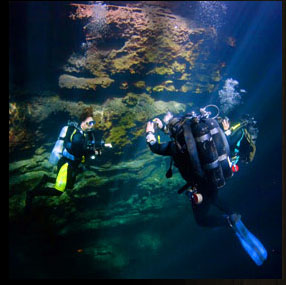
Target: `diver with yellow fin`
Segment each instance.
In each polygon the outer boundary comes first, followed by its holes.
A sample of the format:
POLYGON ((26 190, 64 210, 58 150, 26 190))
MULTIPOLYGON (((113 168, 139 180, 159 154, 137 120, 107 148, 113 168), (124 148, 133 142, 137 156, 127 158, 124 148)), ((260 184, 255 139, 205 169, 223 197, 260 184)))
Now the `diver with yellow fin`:
MULTIPOLYGON (((151 151, 157 154, 171 157, 170 167, 166 174, 167 179, 172 177, 172 165, 174 164, 178 169, 182 177, 187 183, 178 190, 179 194, 185 192, 191 202, 195 220, 198 225, 206 227, 227 227, 233 229, 236 235, 239 239, 243 247, 257 265, 261 265, 267 257, 267 252, 261 243, 248 230, 241 221, 241 215, 231 210, 219 196, 219 191, 233 175, 236 170, 237 162, 240 157, 243 162, 248 162, 252 161, 255 153, 255 147, 247 147, 248 136, 244 128, 236 128, 243 131, 235 132, 235 128, 231 129, 232 135, 228 137, 220 126, 218 119, 219 111, 217 105, 209 105, 200 109, 198 114, 194 111, 181 116, 174 116, 171 112, 167 112, 162 121, 158 118, 148 122, 146 128, 146 141, 151 151), (162 130, 172 138, 169 142, 161 143, 156 137, 156 130, 162 130), (216 214, 209 212, 212 205, 220 210, 223 214, 216 214), (211 117, 211 112, 206 109, 212 108, 217 108, 217 114, 211 117), (251 152, 252 156, 248 156, 251 152)), ((224 125, 226 121, 219 120, 224 125)))
POLYGON ((32 201, 35 196, 59 196, 67 189, 72 189, 74 185, 79 165, 85 162, 86 158, 94 159, 95 155, 100 155, 102 148, 106 147, 111 148, 112 144, 106 144, 103 140, 99 141, 96 141, 94 133, 94 128, 95 122, 93 118, 93 112, 92 107, 84 109, 80 116, 80 125, 76 122, 68 122, 68 124, 62 128, 59 136, 50 156, 49 162, 53 165, 57 165, 57 174, 56 181, 51 177, 44 175, 40 182, 34 189, 27 191, 26 198, 26 211, 30 210, 32 201), (53 187, 44 187, 47 182, 51 182, 55 183, 53 187))

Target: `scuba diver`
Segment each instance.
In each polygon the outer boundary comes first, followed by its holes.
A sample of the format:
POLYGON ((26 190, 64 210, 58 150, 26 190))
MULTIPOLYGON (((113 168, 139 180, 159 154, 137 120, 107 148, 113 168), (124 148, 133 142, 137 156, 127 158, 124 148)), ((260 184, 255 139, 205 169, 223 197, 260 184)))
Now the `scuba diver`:
POLYGON ((50 156, 49 162, 53 165, 57 165, 57 174, 56 181, 51 177, 44 175, 38 185, 31 190, 27 191, 26 198, 26 212, 30 212, 32 200, 36 196, 59 196, 67 189, 72 189, 74 185, 79 169, 78 170, 80 164, 85 162, 86 158, 94 159, 96 155, 101 155, 101 151, 103 147, 111 148, 112 144, 106 144, 103 140, 99 141, 95 141, 94 128, 95 122, 93 118, 93 112, 92 107, 84 109, 80 116, 80 124, 69 121, 67 125, 62 128, 59 136, 50 156), (47 182, 51 182, 55 183, 54 187, 43 187, 47 182))
POLYGON ((242 123, 234 129, 229 128, 229 122, 227 118, 218 120, 219 110, 217 106, 213 105, 209 105, 201 109, 199 114, 193 111, 182 116, 174 116, 171 112, 167 112, 162 121, 158 118, 148 122, 146 128, 146 141, 151 151, 156 154, 171 157, 170 167, 166 174, 167 179, 172 176, 172 163, 177 167, 186 184, 178 190, 179 194, 185 192, 191 202, 195 220, 198 225, 205 227, 225 227, 232 228, 238 237, 242 245, 258 266, 261 265, 268 255, 262 244, 247 229, 241 221, 241 215, 232 211, 229 207, 218 195, 219 189, 223 187, 228 179, 232 177, 237 168, 238 157, 244 158, 241 160, 247 162, 252 161, 255 153, 255 147, 252 156, 247 155, 246 150, 253 148, 245 146, 247 139, 242 139, 247 137, 249 133, 245 131, 246 124, 242 123), (158 129, 163 131, 170 136, 171 141, 160 144, 160 137, 156 138, 156 132, 158 129), (211 113, 206 110, 210 107, 217 107, 217 115, 210 117, 211 113), (210 209, 212 205, 218 208, 223 214, 211 214, 210 209), (227 136, 220 126, 219 121, 227 130, 231 130, 227 136), (238 135, 237 129, 241 129, 244 137, 238 135))
POLYGON ((257 127, 257 123, 254 118, 247 114, 243 116, 239 122, 230 127, 230 121, 228 117, 223 118, 219 116, 217 119, 220 125, 223 129, 227 138, 230 147, 230 151, 232 159, 232 164, 234 169, 238 172, 238 168, 237 164, 239 160, 240 161, 246 164, 253 161, 256 151, 256 142, 258 135, 259 131, 257 127))

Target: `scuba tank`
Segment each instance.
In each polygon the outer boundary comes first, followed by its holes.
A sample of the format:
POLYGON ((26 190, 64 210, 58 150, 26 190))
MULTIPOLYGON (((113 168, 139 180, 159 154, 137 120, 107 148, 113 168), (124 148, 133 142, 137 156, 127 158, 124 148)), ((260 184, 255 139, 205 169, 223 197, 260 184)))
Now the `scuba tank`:
MULTIPOLYGON (((231 162, 229 157, 230 151, 229 145, 226 136, 215 119, 219 114, 219 108, 215 105, 209 105, 199 110, 201 114, 197 114, 193 111, 181 117, 175 117, 170 120, 168 128, 170 136, 174 139, 178 150, 183 152, 187 149, 193 174, 197 181, 210 180, 212 185, 218 188, 222 187, 226 184, 225 180, 229 178, 233 175, 231 167, 231 162), (211 113, 205 110, 210 107, 215 107, 218 113, 214 116, 210 117, 211 113), (184 140, 183 145, 180 141, 180 134, 183 133, 184 140), (186 147, 183 146, 185 142, 186 147)), ((188 183, 179 190, 178 193, 182 193, 189 187, 188 183)), ((201 202, 200 196, 194 196, 194 201, 201 202)), ((166 175, 168 179, 169 177, 170 168, 166 175)))
POLYGON ((207 175, 211 180, 214 185, 219 188, 223 187, 225 185, 225 181, 222 168, 219 159, 218 152, 214 140, 207 124, 198 118, 196 116, 192 121, 191 128, 196 142, 200 160, 202 167, 207 175))
POLYGON ((229 151, 229 146, 226 138, 217 121, 213 119, 209 118, 205 118, 207 119, 202 119, 208 126, 216 147, 218 155, 218 159, 222 168, 224 178, 226 179, 230 178, 233 174, 233 173, 231 169, 231 162, 229 157, 230 149, 229 151))
POLYGON ((56 165, 61 157, 62 155, 63 150, 64 146, 64 141, 68 128, 68 126, 64 126, 61 130, 60 134, 59 135, 58 139, 55 144, 50 156, 49 161, 52 165, 56 165))
POLYGON ((195 139, 194 138, 191 128, 190 122, 187 117, 175 117, 170 120, 169 125, 169 129, 170 135, 175 141, 177 147, 179 151, 183 153, 184 149, 182 143, 187 145, 186 146, 189 157, 191 166, 194 175, 198 180, 202 180, 205 174, 202 168, 195 139), (182 141, 182 137, 183 135, 183 139, 182 141))

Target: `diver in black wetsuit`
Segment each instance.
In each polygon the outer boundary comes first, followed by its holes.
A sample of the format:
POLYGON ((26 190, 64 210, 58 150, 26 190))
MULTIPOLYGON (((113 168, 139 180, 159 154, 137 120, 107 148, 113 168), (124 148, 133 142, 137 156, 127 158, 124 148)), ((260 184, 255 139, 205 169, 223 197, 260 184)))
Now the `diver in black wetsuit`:
POLYGON ((157 154, 172 156, 170 168, 166 174, 167 179, 171 177, 171 172, 172 160, 178 169, 181 175, 187 183, 177 193, 186 192, 191 201, 195 219, 198 225, 206 227, 227 227, 232 229, 244 249, 251 258, 258 266, 262 265, 267 258, 268 254, 266 249, 256 236, 249 231, 241 220, 241 215, 233 212, 218 196, 219 189, 225 185, 225 181, 233 175, 238 169, 236 164, 240 160, 247 163, 253 160, 255 153, 255 142, 258 132, 254 120, 245 120, 230 128, 227 118, 220 120, 226 135, 215 118, 209 118, 210 112, 205 111, 207 106, 199 110, 202 115, 198 115, 193 112, 185 116, 174 117, 169 111, 163 119, 165 126, 158 117, 147 123, 146 132, 146 140, 151 151, 157 154), (156 126, 169 134, 172 140, 166 143, 159 143, 156 138, 155 134, 156 126), (210 208, 212 205, 221 210, 222 214, 210 214, 210 208))
MULTIPOLYGON (((189 151, 186 142, 186 136, 183 130, 183 125, 184 117, 174 117, 169 111, 164 118, 165 126, 163 124, 160 119, 157 118, 152 121, 147 123, 146 132, 146 140, 151 151, 157 154, 167 156, 171 156, 175 166, 177 167, 182 177, 187 183, 177 192, 179 193, 186 192, 192 202, 193 211, 196 222, 201 226, 209 227, 228 226, 232 226, 240 217, 240 215, 233 212, 218 196, 218 189, 225 184, 217 185, 206 174, 200 175, 199 172, 204 173, 207 171, 195 169, 195 164, 191 162, 192 158, 189 154, 189 151), (171 141, 164 143, 158 143, 155 134, 156 127, 159 129, 164 129, 166 133, 168 133, 172 139, 171 141), (222 211, 222 215, 209 214, 209 211, 212 204, 222 211), (195 193, 199 193, 199 198, 195 193)), ((219 157, 227 157, 227 168, 231 167, 230 157, 224 154, 219 157)), ((225 169, 228 171, 228 178, 232 176, 232 172, 230 175, 229 169, 225 169)), ((171 166, 166 176, 170 176, 171 166)), ((240 148, 235 143, 236 148, 240 148)))
POLYGON ((86 158, 92 157, 96 155, 100 155, 102 147, 112 147, 111 144, 105 144, 104 141, 96 141, 94 135, 94 128, 95 122, 93 118, 93 111, 91 107, 83 110, 82 114, 80 116, 80 124, 73 122, 69 122, 62 130, 58 140, 51 154, 50 161, 52 164, 57 165, 57 176, 56 181, 51 177, 44 175, 38 185, 33 189, 28 191, 26 197, 26 210, 29 211, 31 206, 32 201, 35 196, 59 196, 67 189, 72 189, 79 171, 79 165, 85 162, 86 158), (51 182, 55 183, 54 187, 44 187, 47 182, 51 182))

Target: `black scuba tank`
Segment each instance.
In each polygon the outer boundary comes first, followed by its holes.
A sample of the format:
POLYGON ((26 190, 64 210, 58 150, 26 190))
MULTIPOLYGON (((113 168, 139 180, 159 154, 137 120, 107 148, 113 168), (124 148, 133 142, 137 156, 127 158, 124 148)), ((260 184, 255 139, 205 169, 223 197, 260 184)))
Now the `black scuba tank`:
POLYGON ((230 152, 229 147, 229 145, 224 133, 216 120, 210 118, 206 118, 201 120, 207 125, 209 129, 217 150, 218 155, 218 159, 222 168, 223 174, 225 179, 226 179, 230 178, 233 174, 233 173, 231 169, 231 162, 229 156, 230 152))
POLYGON ((189 156, 191 167, 192 170, 196 179, 201 180, 204 178, 205 174, 201 164, 200 159, 198 153, 197 145, 194 137, 192 131, 189 120, 188 122, 187 120, 183 125, 184 137, 189 156))
POLYGON ((192 133, 191 127, 190 125, 191 121, 185 117, 175 117, 170 120, 168 127, 170 135, 174 140, 177 148, 180 153, 185 153, 186 149, 187 150, 190 162, 191 169, 193 178, 197 181, 201 181, 205 178, 205 174, 201 166, 201 165, 195 140, 192 133))
POLYGON ((207 124, 201 120, 196 119, 192 121, 191 127, 193 135, 195 139, 201 164, 207 176, 207 178, 211 180, 212 184, 219 188, 223 187, 225 185, 225 181, 222 168, 219 159, 219 157, 216 146, 211 133, 207 124))

